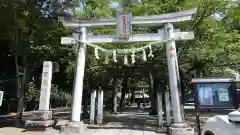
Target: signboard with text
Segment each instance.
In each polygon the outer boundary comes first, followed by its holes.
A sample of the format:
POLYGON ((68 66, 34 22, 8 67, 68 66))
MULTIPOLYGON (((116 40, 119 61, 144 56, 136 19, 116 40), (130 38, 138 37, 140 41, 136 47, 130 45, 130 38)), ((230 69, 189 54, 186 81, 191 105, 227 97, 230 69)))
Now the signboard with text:
MULTIPOLYGON (((234 78, 199 78, 195 79, 192 79, 192 82, 194 90, 195 109, 196 115, 196 121, 198 130, 201 131, 200 122, 200 109, 203 110, 207 110, 212 109, 216 110, 231 109, 237 109, 239 106, 238 102, 236 86, 236 82, 234 78)), ((199 134, 201 133, 200 131, 199 134)))
POLYGON ((238 106, 237 96, 236 83, 233 78, 220 78, 218 79, 193 79, 192 82, 194 86, 195 99, 195 103, 197 107, 197 108, 204 109, 204 108, 209 109, 226 109, 237 108, 238 106))
POLYGON ((117 27, 116 25, 117 37, 120 39, 124 39, 129 37, 132 33, 132 14, 130 13, 117 12, 117 27))
POLYGON ((199 107, 202 108, 235 108, 235 104, 234 101, 236 98, 234 97, 236 93, 234 91, 234 84, 230 82, 225 82, 227 83, 210 83, 196 84, 195 90, 198 97, 197 96, 199 107))

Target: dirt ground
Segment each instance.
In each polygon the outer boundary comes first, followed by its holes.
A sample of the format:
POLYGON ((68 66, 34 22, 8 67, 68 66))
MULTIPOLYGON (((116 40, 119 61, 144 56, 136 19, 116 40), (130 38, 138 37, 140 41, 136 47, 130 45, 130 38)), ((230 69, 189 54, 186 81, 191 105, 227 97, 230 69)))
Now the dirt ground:
POLYGON ((25 131, 25 129, 13 127, 2 127, 4 128, 0 128, 0 135, 40 135, 43 133, 41 132, 29 131, 25 131))

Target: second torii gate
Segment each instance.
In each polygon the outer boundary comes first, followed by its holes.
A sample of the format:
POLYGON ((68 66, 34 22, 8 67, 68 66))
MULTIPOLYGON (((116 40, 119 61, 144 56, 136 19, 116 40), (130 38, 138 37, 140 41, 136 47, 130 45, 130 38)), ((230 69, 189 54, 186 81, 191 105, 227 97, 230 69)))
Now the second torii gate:
MULTIPOLYGON (((82 101, 83 83, 85 66, 86 48, 86 44, 113 43, 126 43, 141 42, 166 41, 166 50, 168 65, 169 81, 170 83, 171 101, 173 116, 173 122, 170 128, 170 134, 179 135, 194 135, 194 129, 184 127, 184 121, 182 117, 180 101, 180 96, 178 63, 177 58, 175 40, 190 40, 194 38, 193 32, 182 32, 174 30, 173 24, 184 21, 192 20, 196 12, 196 9, 190 9, 192 10, 180 11, 182 12, 168 13, 159 15, 147 16, 132 16, 128 14, 120 14, 115 18, 95 20, 90 20, 76 19, 72 18, 69 20, 63 17, 59 17, 59 19, 66 28, 80 29, 80 33, 74 33, 73 36, 66 37, 62 37, 61 44, 68 46, 65 48, 69 49, 69 45, 71 49, 76 48, 72 46, 72 44, 81 43, 77 47, 77 63, 75 75, 71 116, 71 122, 67 125, 72 129, 73 127, 77 128, 81 127, 80 120, 81 107, 82 101), (164 29, 159 31, 158 33, 138 34, 131 34, 131 26, 159 26, 164 25, 164 29), (117 25, 117 35, 100 35, 94 36, 88 33, 88 28, 93 28, 115 26, 117 25)), ((76 131, 80 132, 79 130, 76 131)))

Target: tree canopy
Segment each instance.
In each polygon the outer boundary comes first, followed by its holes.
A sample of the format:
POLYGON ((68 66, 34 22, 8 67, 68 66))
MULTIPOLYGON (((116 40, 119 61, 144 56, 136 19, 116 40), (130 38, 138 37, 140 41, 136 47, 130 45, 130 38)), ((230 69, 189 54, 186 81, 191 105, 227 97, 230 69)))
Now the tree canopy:
MULTIPOLYGON (((52 93, 52 104, 57 104, 57 101, 61 101, 60 105, 68 105, 70 104, 76 60, 76 55, 75 53, 60 49, 60 37, 72 34, 71 30, 65 28, 56 18, 63 12, 77 18, 89 19, 110 18, 115 17, 117 8, 109 6, 111 2, 121 2, 117 0, 110 1, 106 0, 71 0, 60 2, 53 0, 23 0, 19 1, 13 0, 3 0, 0 4, 1 19, 0 24, 0 41, 2 45, 1 54, 0 58, 2 63, 0 68, 1 90, 5 91, 4 99, 18 99, 18 112, 23 111, 23 108, 28 109, 36 108, 39 98, 39 94, 43 61, 53 61, 54 67, 52 93), (33 108, 29 103, 35 104, 33 108)), ((133 16, 150 15, 154 15, 185 10, 193 8, 197 8, 197 14, 193 21, 180 23, 174 27, 179 28, 183 31, 194 31, 195 39, 191 41, 185 41, 177 42, 177 47, 179 67, 183 91, 188 92, 189 88, 190 79, 194 77, 207 77, 234 76, 224 69, 229 68, 239 71, 240 49, 240 14, 239 2, 216 0, 142 0, 138 1, 123 1, 123 5, 127 12, 132 12, 133 16)), ((89 90, 96 89, 100 86, 107 92, 114 87, 113 79, 131 78, 132 84, 149 86, 149 74, 153 73, 153 78, 159 78, 163 90, 168 84, 167 63, 164 44, 153 47, 154 58, 148 58, 147 62, 143 62, 140 58, 140 54, 136 54, 138 59, 135 64, 123 65, 123 56, 119 56, 117 64, 111 61, 109 64, 104 64, 104 57, 101 55, 99 60, 94 58, 94 50, 91 48, 87 48, 86 68, 84 83, 84 94, 88 95, 89 90)), ((98 45, 107 49, 135 48, 143 46, 144 44, 137 43, 135 44, 104 44, 98 45)), ((132 33, 138 33, 155 32, 163 27, 147 27, 142 28, 134 28, 132 33)), ((115 28, 101 29, 103 28, 91 29, 94 34, 115 34, 115 28)))

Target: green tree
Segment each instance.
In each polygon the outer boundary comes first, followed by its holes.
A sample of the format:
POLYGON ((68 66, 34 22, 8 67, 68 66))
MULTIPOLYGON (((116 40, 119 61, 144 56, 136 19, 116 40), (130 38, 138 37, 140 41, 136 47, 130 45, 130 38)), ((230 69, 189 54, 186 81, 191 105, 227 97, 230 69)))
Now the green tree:
MULTIPOLYGON (((44 60, 52 60, 56 59, 56 52, 57 54, 59 49, 57 47, 60 43, 60 37, 66 33, 60 24, 50 16, 46 16, 48 11, 43 12, 42 8, 43 9, 47 9, 44 6, 45 1, 27 1, 29 0, 19 1, 6 0, 1 3, 1 9, 3 21, 1 21, 1 31, 3 29, 4 37, 9 43, 9 47, 11 47, 11 55, 14 56, 15 62, 16 80, 16 84, 18 100, 18 114, 22 113, 24 106, 24 94, 28 89, 28 83, 33 80, 38 80, 41 76, 36 76, 32 78, 34 71, 38 70, 44 60)), ((51 12, 52 7, 47 10, 51 12)))

